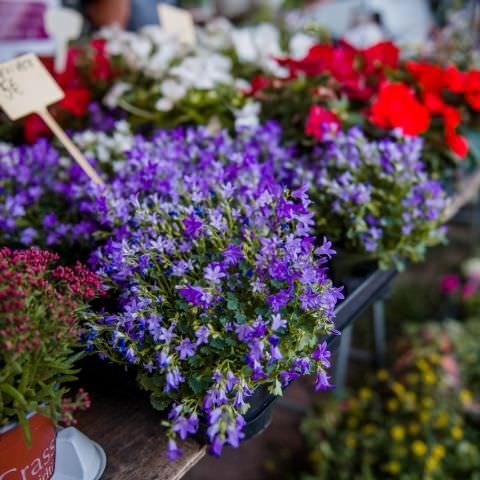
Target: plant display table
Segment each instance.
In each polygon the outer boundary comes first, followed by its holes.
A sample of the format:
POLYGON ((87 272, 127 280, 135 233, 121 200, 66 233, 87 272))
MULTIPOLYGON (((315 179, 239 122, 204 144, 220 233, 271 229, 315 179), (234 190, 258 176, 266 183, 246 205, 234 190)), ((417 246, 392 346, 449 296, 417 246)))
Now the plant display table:
POLYGON ((107 467, 102 479, 110 480, 178 480, 205 455, 206 448, 192 441, 186 441, 181 445, 184 455, 172 463, 166 458, 167 438, 162 433, 160 425, 161 418, 158 412, 151 408, 147 399, 143 402, 136 397, 126 395, 122 397, 92 392, 92 408, 78 415, 79 422, 78 427, 88 436, 101 444, 107 454, 107 467))

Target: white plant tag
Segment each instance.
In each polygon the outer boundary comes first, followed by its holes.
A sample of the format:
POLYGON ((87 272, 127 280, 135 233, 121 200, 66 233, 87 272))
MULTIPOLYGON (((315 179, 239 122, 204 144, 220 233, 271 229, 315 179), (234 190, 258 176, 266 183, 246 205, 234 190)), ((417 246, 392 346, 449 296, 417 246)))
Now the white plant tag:
POLYGON ((56 72, 60 73, 65 71, 66 65, 68 44, 70 40, 74 40, 80 36, 82 30, 83 18, 79 13, 72 9, 66 8, 48 8, 45 13, 44 20, 44 24, 45 30, 51 38, 55 41, 56 49, 54 68, 56 72))
POLYGON ((63 99, 64 93, 37 56, 30 53, 0 64, 0 105, 10 119, 15 121, 29 114, 38 113, 70 154, 92 180, 98 184, 104 184, 101 179, 49 112, 47 107, 63 99))
POLYGON ((158 13, 162 29, 163 29, 177 38, 181 42, 191 46, 194 46, 196 42, 195 29, 192 15, 189 11, 166 4, 158 4, 158 13))

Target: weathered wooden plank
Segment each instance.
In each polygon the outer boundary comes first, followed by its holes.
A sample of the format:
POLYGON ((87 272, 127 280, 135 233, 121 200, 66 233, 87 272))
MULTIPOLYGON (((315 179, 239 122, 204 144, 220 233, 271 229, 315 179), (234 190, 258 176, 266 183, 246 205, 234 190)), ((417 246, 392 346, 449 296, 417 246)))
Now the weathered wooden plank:
POLYGON ((167 439, 160 424, 161 416, 149 405, 148 401, 135 397, 100 394, 92 392, 92 406, 88 411, 78 414, 78 428, 104 448, 107 456, 107 467, 103 479, 108 480, 178 480, 205 455, 206 448, 192 441, 184 442, 180 445, 184 455, 172 463, 166 457, 167 445, 167 439))

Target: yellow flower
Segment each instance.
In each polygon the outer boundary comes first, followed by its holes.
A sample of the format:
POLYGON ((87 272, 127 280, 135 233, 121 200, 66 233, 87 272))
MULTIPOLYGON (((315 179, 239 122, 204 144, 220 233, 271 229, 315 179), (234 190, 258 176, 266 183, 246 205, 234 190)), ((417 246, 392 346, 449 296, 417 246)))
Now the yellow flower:
POLYGON ((399 406, 400 405, 398 400, 394 398, 392 398, 387 401, 387 407, 389 411, 393 412, 398 410, 399 406))
POLYGON ((426 371, 428 372, 424 372, 423 377, 424 382, 428 385, 432 385, 436 383, 437 382, 437 378, 433 371, 426 371))
POLYGON ((399 425, 395 425, 397 426, 393 426, 390 430, 390 434, 393 439, 397 441, 401 441, 404 439, 405 435, 405 431, 403 427, 399 425))
POLYGON ((427 362, 422 358, 423 359, 419 359, 416 363, 417 368, 422 371, 429 370, 430 368, 427 362))
POLYGON ((415 440, 412 444, 411 449, 412 447, 412 451, 415 455, 420 457, 425 455, 427 451, 427 447, 425 443, 423 441, 419 440, 415 440))
POLYGON ((431 414, 429 411, 423 410, 425 411, 420 412, 419 418, 422 423, 428 423, 431 418, 431 414))
POLYGON ((466 389, 462 389, 460 393, 460 397, 461 401, 465 404, 471 404, 473 400, 473 397, 472 392, 466 389))
POLYGON ((442 445, 437 445, 433 447, 432 452, 432 457, 433 457, 437 459, 442 459, 445 455, 446 454, 445 447, 442 445))
POLYGON ((421 402, 423 407, 426 409, 430 409, 434 406, 434 402, 432 398, 430 397, 424 397, 421 402))
POLYGON ((434 425, 435 427, 440 429, 445 428, 448 426, 449 422, 449 416, 447 412, 442 412, 437 418, 434 425))
POLYGON ((394 382, 392 386, 392 390, 396 393, 397 396, 401 398, 405 393, 405 387, 401 384, 398 382, 394 382))
POLYGON ((401 464, 397 461, 389 461, 385 466, 386 471, 393 475, 397 475, 401 470, 401 464))
POLYGON ((463 431, 460 427, 456 426, 450 430, 451 435, 455 440, 459 440, 463 438, 463 431))
POLYGON ((430 353, 429 359, 431 363, 436 364, 440 363, 440 356, 436 353, 432 353, 431 355, 430 353))
POLYGON ((389 377, 387 370, 383 369, 382 369, 377 372, 377 379, 380 381, 387 381, 389 377))
POLYGON ((372 392, 369 388, 365 387, 364 387, 359 390, 359 395, 362 400, 368 401, 372 396, 372 392))
POLYGON ((405 403, 412 405, 414 405, 416 401, 416 396, 414 392, 406 392, 404 396, 404 399, 405 403))
POLYGON ((426 461, 425 463, 425 467, 426 471, 430 471, 430 472, 434 470, 438 467, 438 459, 437 459, 433 457, 429 457, 426 461))
POLYGON ((411 435, 417 435, 420 431, 420 425, 417 423, 414 422, 410 423, 408 428, 411 435))
POLYGON ((350 434, 346 436, 345 443, 348 449, 354 449, 356 446, 356 439, 354 435, 352 434, 350 434))

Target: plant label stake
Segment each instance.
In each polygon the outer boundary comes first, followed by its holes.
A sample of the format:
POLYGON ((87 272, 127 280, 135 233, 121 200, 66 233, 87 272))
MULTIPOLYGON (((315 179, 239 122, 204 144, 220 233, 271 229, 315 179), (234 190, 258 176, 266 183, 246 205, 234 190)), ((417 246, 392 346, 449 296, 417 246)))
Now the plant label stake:
POLYGON ((68 42, 79 37, 82 29, 83 21, 82 16, 74 10, 67 8, 48 8, 44 17, 44 26, 46 31, 55 42, 56 46, 56 50, 54 66, 55 72, 60 73, 65 71, 66 66, 68 42))
POLYGON ((177 38, 181 42, 190 46, 194 46, 196 42, 195 29, 192 15, 189 11, 166 4, 158 4, 158 11, 161 27, 166 31, 177 38))
POLYGON ((103 185, 103 182, 96 172, 86 160, 82 154, 66 134, 47 109, 48 106, 63 99, 65 94, 35 54, 30 53, 0 64, 0 105, 11 120, 15 121, 29 114, 36 113, 42 118, 61 143, 89 177, 97 184, 103 185))

